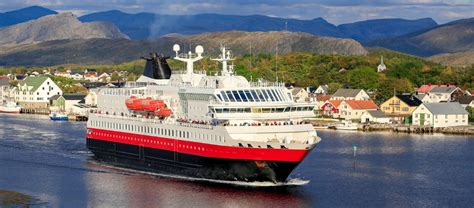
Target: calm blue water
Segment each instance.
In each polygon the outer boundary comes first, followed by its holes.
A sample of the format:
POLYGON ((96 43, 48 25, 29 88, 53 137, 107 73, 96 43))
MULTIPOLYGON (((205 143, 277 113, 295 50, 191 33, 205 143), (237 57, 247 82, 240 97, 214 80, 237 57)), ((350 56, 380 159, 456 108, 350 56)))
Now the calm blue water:
POLYGON ((381 133, 358 133, 352 132, 318 131, 323 141, 294 172, 292 177, 311 181, 306 185, 289 187, 267 188, 238 187, 220 184, 212 184, 150 175, 118 169, 99 164, 90 159, 91 155, 84 146, 85 123, 59 122, 50 121, 47 117, 30 115, 0 115, 0 189, 11 190, 34 196, 51 207, 474 207, 474 140, 473 136, 416 135, 381 133), (358 145, 357 157, 353 157, 352 145, 358 145))

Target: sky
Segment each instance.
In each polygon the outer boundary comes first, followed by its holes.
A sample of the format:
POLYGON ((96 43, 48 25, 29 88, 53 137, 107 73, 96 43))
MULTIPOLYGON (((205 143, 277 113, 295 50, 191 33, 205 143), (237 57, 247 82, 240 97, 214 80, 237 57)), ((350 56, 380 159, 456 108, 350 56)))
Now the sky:
POLYGON ((231 1, 217 0, 95 0, 0 0, 0 12, 8 11, 35 5, 42 6, 60 12, 72 12, 78 16, 99 11, 120 10, 129 13, 150 12, 162 14, 192 14, 211 13, 245 15, 252 15, 257 14, 275 17, 301 19, 307 20, 321 17, 336 25, 369 19, 390 18, 416 19, 430 17, 439 23, 444 23, 455 20, 474 17, 474 0, 352 0, 235 0, 231 1))

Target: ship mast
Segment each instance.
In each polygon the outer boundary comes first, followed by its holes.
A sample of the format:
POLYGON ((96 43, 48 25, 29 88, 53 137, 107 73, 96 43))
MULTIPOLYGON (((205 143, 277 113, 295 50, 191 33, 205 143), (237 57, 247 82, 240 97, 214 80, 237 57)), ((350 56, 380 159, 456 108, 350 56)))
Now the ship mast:
POLYGON ((225 46, 221 46, 221 53, 218 58, 214 59, 210 59, 213 60, 218 61, 222 63, 222 73, 221 71, 222 76, 230 76, 234 74, 233 65, 228 65, 228 61, 236 60, 232 57, 231 51, 226 49, 226 47, 225 46))
POLYGON ((202 59, 202 54, 204 51, 203 47, 200 45, 196 46, 195 50, 195 54, 194 54, 190 51, 187 53, 179 54, 180 46, 177 44, 176 43, 173 47, 173 51, 175 52, 175 56, 174 59, 181 61, 186 63, 186 71, 188 76, 191 76, 193 73, 193 63, 202 59))

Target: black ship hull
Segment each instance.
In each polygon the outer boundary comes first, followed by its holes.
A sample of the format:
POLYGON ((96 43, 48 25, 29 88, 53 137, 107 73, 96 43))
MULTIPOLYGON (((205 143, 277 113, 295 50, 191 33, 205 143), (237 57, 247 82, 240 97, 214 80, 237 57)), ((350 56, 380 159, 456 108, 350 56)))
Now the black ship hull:
POLYGON ((253 160, 223 159, 205 157, 152 148, 95 139, 87 138, 87 148, 94 153, 96 159, 116 166, 157 173, 183 176, 216 180, 237 181, 242 181, 251 182, 258 181, 285 182, 290 174, 299 162, 260 161, 253 160))

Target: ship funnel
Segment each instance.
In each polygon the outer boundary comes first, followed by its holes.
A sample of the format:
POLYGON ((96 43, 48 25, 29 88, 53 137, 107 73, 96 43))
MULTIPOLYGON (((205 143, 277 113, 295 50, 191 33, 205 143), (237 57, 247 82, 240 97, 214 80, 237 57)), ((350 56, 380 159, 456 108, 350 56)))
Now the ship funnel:
POLYGON ((144 71, 144 75, 150 78, 155 79, 169 79, 171 75, 171 70, 166 60, 170 57, 162 55, 164 54, 150 53, 150 57, 140 57, 145 60, 146 60, 145 70, 144 71))

